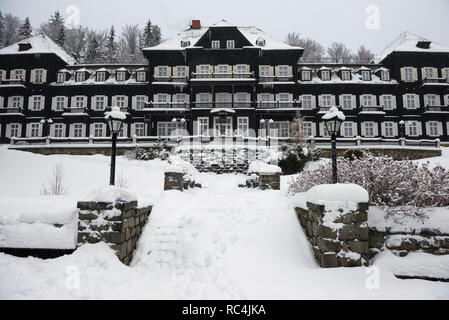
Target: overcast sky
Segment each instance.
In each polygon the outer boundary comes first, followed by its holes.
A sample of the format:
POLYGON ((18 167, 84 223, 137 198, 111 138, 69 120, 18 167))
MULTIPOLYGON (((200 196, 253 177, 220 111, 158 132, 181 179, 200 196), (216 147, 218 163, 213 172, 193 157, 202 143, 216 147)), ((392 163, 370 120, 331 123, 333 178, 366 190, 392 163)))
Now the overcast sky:
POLYGON ((404 31, 410 31, 449 47, 449 0, 284 0, 75 0, 0 0, 0 9, 4 13, 10 12, 22 18, 29 16, 35 29, 57 9, 66 17, 73 16, 65 10, 74 4, 79 10, 79 21, 81 25, 97 29, 107 29, 113 24, 119 31, 124 24, 138 24, 142 27, 149 17, 153 22, 161 26, 164 39, 174 36, 187 26, 190 19, 200 19, 203 25, 209 25, 223 18, 233 24, 244 26, 256 26, 280 40, 284 40, 288 32, 298 32, 302 35, 314 38, 326 46, 335 41, 343 42, 354 51, 360 44, 364 44, 377 53, 404 31))

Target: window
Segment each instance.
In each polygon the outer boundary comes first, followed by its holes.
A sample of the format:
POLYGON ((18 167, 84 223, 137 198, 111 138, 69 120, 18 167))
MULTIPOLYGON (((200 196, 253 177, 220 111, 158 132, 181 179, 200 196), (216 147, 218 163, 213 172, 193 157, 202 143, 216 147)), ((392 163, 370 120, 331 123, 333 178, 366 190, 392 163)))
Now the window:
POLYGON ((375 132, 374 127, 375 129, 375 123, 373 122, 365 122, 364 125, 364 133, 366 137, 373 137, 375 136, 375 132))
POLYGON ((209 118, 205 117, 198 117, 198 134, 201 135, 208 136, 209 134, 209 118))
POLYGON ((84 108, 84 96, 76 96, 75 99, 75 108, 84 108))
POLYGON ((210 94, 208 93, 200 93, 199 96, 199 100, 200 104, 199 107, 208 107, 208 105, 207 104, 211 102, 210 94))
POLYGON ((415 99, 415 95, 413 94, 406 94, 405 97, 406 95, 405 107, 409 109, 413 109, 416 108, 415 99))
POLYGON ((310 95, 303 95, 302 98, 302 105, 303 109, 309 110, 313 108, 312 103, 312 98, 314 98, 310 95))
POLYGON ((35 69, 34 76, 34 82, 37 83, 43 83, 43 78, 44 70, 42 69, 35 69))
POLYGON ((21 135, 21 133, 19 131, 19 124, 15 123, 11 123, 13 124, 10 124, 10 128, 9 137, 20 137, 21 135))
POLYGON ((381 80, 384 81, 389 81, 390 79, 390 75, 388 70, 382 70, 381 73, 381 80))
POLYGON ((237 120, 237 129, 238 133, 236 134, 246 136, 248 135, 249 123, 249 118, 247 117, 238 117, 237 120))
POLYGON ((31 99, 31 110, 36 111, 41 110, 42 104, 42 97, 40 96, 32 96, 31 99))
POLYGON ((343 125, 343 135, 346 137, 350 137, 354 136, 353 127, 353 123, 351 122, 344 122, 343 125))
POLYGON ((328 70, 322 70, 321 73, 321 78, 323 81, 327 81, 330 80, 330 71, 328 70))
MULTIPOLYGON (((289 135, 289 122, 287 121, 274 121, 271 125, 272 131, 277 131, 277 136, 280 137, 288 137, 289 135)), ((271 136, 275 136, 275 135, 270 133, 271 136)))
POLYGON ((236 93, 235 100, 236 98, 236 102, 246 102, 247 100, 247 93, 236 93))
POLYGON ((63 129, 63 124, 57 123, 59 124, 54 124, 54 133, 53 131, 54 137, 64 137, 65 135, 63 131, 64 127, 63 129))
POLYGON ((372 106, 373 102, 372 96, 370 95, 362 95, 362 106, 364 107, 368 107, 372 106))
POLYGON ((330 107, 331 105, 331 95, 322 95, 322 105, 320 106, 325 107, 330 107))
POLYGON ((200 65, 199 72, 201 74, 208 74, 212 73, 210 71, 210 65, 200 65))
POLYGON ((343 70, 341 73, 341 79, 345 81, 351 80, 351 75, 349 70, 343 70))
POLYGON ((128 107, 126 105, 126 96, 119 95, 121 96, 116 96, 116 106, 120 108, 124 108, 128 107))
POLYGON ((445 77, 448 82, 449 80, 449 68, 446 68, 442 69, 442 75, 444 79, 445 77))
POLYGON ((301 79, 304 81, 310 81, 311 79, 311 72, 309 71, 301 71, 301 79))
POLYGON ((236 68, 236 72, 241 74, 242 73, 246 73, 246 65, 237 65, 236 68))
POLYGON ((65 97, 63 96, 58 96, 54 99, 56 100, 55 110, 58 111, 64 111, 62 110, 66 107, 65 104, 65 97))
POLYGON ((97 110, 104 110, 104 109, 106 105, 106 97, 104 96, 96 96, 95 98, 95 102, 94 109, 97 110))
POLYGON ((228 66, 226 65, 218 65, 218 73, 222 74, 227 73, 228 69, 228 66))
POLYGON ((323 137, 327 137, 330 136, 325 123, 323 123, 325 122, 321 123, 321 125, 323 129, 323 137))
POLYGON ((434 76, 433 72, 433 68, 426 67, 423 71, 424 71, 423 74, 423 78, 433 78, 434 76))
POLYGON ((11 107, 14 108, 22 108, 22 97, 18 96, 12 96, 11 99, 11 107))
POLYGON ((106 73, 104 72, 97 72, 96 79, 97 82, 104 82, 106 79, 106 73))
POLYGON ((174 130, 175 131, 177 128, 177 123, 175 122, 171 122, 171 121, 169 122, 157 122, 157 132, 158 136, 170 136, 174 130))
POLYGON ((17 69, 16 71, 15 69, 14 79, 17 80, 23 80, 24 76, 23 71, 22 69, 17 69))
POLYGON ((260 96, 261 101, 271 101, 271 94, 267 93, 261 93, 260 96))
POLYGON ((145 106, 145 96, 136 96, 135 101, 136 101, 136 105, 135 106, 136 110, 142 110, 145 106))
POLYGON ((280 107, 288 107, 289 95, 288 93, 279 93, 278 96, 278 100, 280 103, 280 107))
POLYGON ((365 81, 369 81, 371 77, 369 76, 371 76, 370 71, 366 70, 362 71, 361 70, 362 80, 365 81))
POLYGON ((260 76, 263 77, 269 77, 270 75, 270 66, 260 66, 260 76))
POLYGON ((235 47, 235 41, 233 40, 227 40, 227 49, 234 49, 235 47))
POLYGON ((138 82, 142 82, 146 81, 146 72, 142 71, 138 71, 136 74, 136 79, 138 82))
POLYGON ((73 136, 76 137, 83 137, 83 124, 74 124, 73 127, 73 136))
POLYGON ((439 136, 438 123, 437 121, 430 121, 428 124, 429 132, 429 136, 439 136))
POLYGON ((341 103, 342 109, 352 109, 352 96, 350 95, 342 95, 342 99, 341 103))
POLYGON ((282 77, 288 77, 288 68, 289 70, 288 66, 284 65, 280 65, 279 68, 279 75, 277 76, 282 77))
POLYGON ((65 82, 65 73, 63 72, 59 72, 57 76, 57 81, 58 83, 62 83, 65 82))
POLYGON ((407 67, 405 68, 404 69, 404 78, 405 76, 404 80, 408 82, 414 81, 413 80, 413 68, 407 67))
POLYGON ((4 81, 3 77, 4 71, 6 74, 6 71, 4 70, 0 70, 0 85, 3 79, 4 81))
POLYGON ((434 94, 428 94, 427 96, 426 94, 427 106, 435 106, 440 104, 437 104, 437 96, 434 94))
POLYGON ((186 67, 184 66, 178 66, 177 69, 177 77, 186 77, 186 67))
POLYGON ((392 122, 385 122, 384 125, 384 135, 387 137, 393 137, 394 135, 394 123, 392 122))
POLYGON ((313 136, 313 128, 312 130, 313 123, 311 122, 303 122, 303 128, 304 136, 307 138, 313 136))
POLYGON ((220 47, 220 41, 215 40, 211 42, 211 48, 214 49, 219 49, 220 47))
POLYGON ((122 82, 126 80, 126 72, 122 71, 120 71, 116 73, 116 80, 122 82))
POLYGON ((85 73, 83 72, 76 72, 75 81, 78 82, 83 82, 85 79, 85 73))
POLYGON ((93 127, 94 131, 93 133, 94 137, 103 137, 104 135, 104 124, 100 123, 95 123, 93 127))
POLYGON ((393 101, 392 103, 393 97, 390 95, 384 95, 382 96, 383 104, 383 109, 386 110, 392 110, 393 108, 393 101))
POLYGON ((40 125, 39 123, 33 123, 31 124, 30 137, 39 137, 39 133, 40 125))
POLYGON ((168 67, 166 66, 159 66, 158 69, 158 77, 168 77, 168 67))
POLYGON ((408 124, 408 135, 411 136, 418 136, 418 125, 417 121, 409 121, 408 124))
POLYGON ((155 102, 162 103, 167 103, 168 101, 168 95, 166 94, 157 94, 156 97, 157 101, 155 102))
POLYGON ((135 135, 138 136, 145 136, 145 127, 144 123, 135 123, 135 135))

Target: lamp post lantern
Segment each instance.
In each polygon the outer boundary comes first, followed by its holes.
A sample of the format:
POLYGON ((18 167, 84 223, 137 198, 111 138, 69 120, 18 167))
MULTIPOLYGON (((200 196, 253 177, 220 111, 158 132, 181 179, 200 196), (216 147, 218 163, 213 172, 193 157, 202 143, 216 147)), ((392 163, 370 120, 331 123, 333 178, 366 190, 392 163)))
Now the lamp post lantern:
POLYGON ((340 129, 341 124, 345 119, 344 113, 340 111, 335 107, 331 107, 329 111, 324 115, 323 114, 322 121, 324 119, 327 130, 331 136, 332 161, 332 183, 338 183, 337 173, 337 169, 336 146, 336 137, 340 129))
POLYGON ((112 136, 112 149, 111 156, 110 179, 110 185, 115 185, 115 174, 116 152, 116 147, 117 137, 121 129, 123 122, 126 118, 126 113, 122 112, 119 107, 111 107, 111 111, 105 112, 105 119, 107 120, 112 136))
POLYGON ((40 125, 41 123, 43 127, 42 130, 43 131, 42 134, 43 137, 49 136, 50 134, 49 126, 54 123, 52 119, 43 119, 41 120, 40 121, 40 125))

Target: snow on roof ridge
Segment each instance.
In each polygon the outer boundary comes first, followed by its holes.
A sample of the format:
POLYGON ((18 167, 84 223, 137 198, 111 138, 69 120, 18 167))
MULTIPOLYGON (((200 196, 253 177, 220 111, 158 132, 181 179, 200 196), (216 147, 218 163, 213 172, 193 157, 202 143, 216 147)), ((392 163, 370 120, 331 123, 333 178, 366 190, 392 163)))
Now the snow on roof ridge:
POLYGON ((41 33, 34 36, 17 42, 1 49, 0 50, 0 55, 23 54, 29 54, 44 53, 42 54, 52 53, 56 55, 68 64, 75 64, 76 60, 72 57, 61 47, 57 44, 49 37, 41 33), (22 43, 27 43, 31 44, 31 48, 27 50, 23 51, 19 51, 19 44, 24 44, 22 43))

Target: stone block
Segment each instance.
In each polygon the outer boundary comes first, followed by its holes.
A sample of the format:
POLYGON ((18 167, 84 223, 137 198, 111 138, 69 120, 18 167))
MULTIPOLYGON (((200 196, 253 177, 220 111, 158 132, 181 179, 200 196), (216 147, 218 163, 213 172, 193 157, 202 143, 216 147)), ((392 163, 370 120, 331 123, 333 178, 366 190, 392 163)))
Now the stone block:
POLYGON ((321 251, 324 252, 339 252, 341 248, 341 245, 339 240, 328 239, 318 238, 317 240, 317 244, 321 251))
POLYGON ((309 220, 308 220, 306 225, 307 227, 307 235, 310 237, 314 236, 313 235, 312 226, 312 222, 309 220))
POLYGON ((374 248, 381 249, 383 246, 385 242, 385 233, 383 232, 378 231, 375 229, 369 229, 369 246, 370 248, 374 248))
POLYGON ((358 233, 356 228, 355 225, 351 224, 346 224, 348 225, 344 225, 339 231, 339 239, 342 240, 351 240, 359 238, 359 233, 358 233))
POLYGON ((116 251, 116 255, 120 258, 118 259, 123 259, 127 254, 127 244, 125 243, 121 244, 117 244, 109 246, 112 247, 110 248, 116 251))
POLYGON ((322 268, 337 267, 338 267, 338 264, 337 257, 336 253, 330 252, 326 252, 328 253, 324 253, 320 256, 320 260, 319 263, 322 268))
POLYGON ((367 254, 369 251, 368 241, 351 240, 353 241, 348 241, 348 246, 351 251, 362 254, 367 254))
POLYGON ((131 239, 126 242, 127 250, 126 248, 127 254, 128 254, 132 253, 134 250, 133 242, 131 239))
POLYGON ((78 232, 78 236, 77 234, 78 240, 78 244, 87 243, 97 243, 101 241, 100 237, 99 235, 95 233, 85 232, 78 232))
POLYGON ((165 173, 164 182, 164 190, 176 190, 183 191, 184 187, 183 186, 183 178, 184 174, 183 173, 175 172, 167 172, 165 173))
POLYGON ((340 266, 345 267, 351 267, 362 266, 362 261, 361 256, 358 260, 357 258, 356 260, 350 257, 346 256, 341 256, 341 255, 337 257, 338 263, 340 266))
POLYGON ((399 251, 404 250, 409 252, 418 250, 420 248, 420 244, 419 243, 416 239, 412 238, 405 238, 401 240, 399 244, 395 243, 397 242, 391 243, 390 244, 387 240, 387 248, 391 250, 394 250, 399 251))
POLYGON ((358 203, 358 211, 367 211, 369 208, 369 204, 368 202, 364 202, 362 203, 358 203))
POLYGON ((110 202, 101 202, 85 201, 81 201, 77 203, 77 208, 78 208, 82 210, 90 210, 88 211, 100 210, 100 211, 112 209, 113 208, 113 204, 110 202))
POLYGON ((124 219, 128 219, 134 217, 136 213, 136 210, 134 209, 127 209, 129 210, 123 211, 123 217, 124 219))
POLYGON ((137 201, 121 202, 120 201, 115 203, 114 207, 122 211, 127 211, 131 209, 136 209, 138 204, 138 202, 137 201))
POLYGON ((369 230, 368 226, 357 226, 356 228, 358 235, 358 239, 364 241, 368 241, 369 239, 369 230))
POLYGON ((353 221, 353 213, 351 212, 349 212, 342 215, 336 219, 335 220, 336 223, 351 224, 353 221))
POLYGON ((440 240, 440 246, 445 249, 449 249, 449 237, 442 237, 438 240, 440 240))
POLYGON ((124 242, 125 242, 125 233, 121 232, 104 232, 102 235, 102 236, 106 243, 120 244, 124 242))
POLYGON ((360 210, 353 213, 353 222, 357 223, 361 223, 366 222, 368 218, 367 211, 363 210, 360 210))
POLYGON ((326 211, 325 210, 325 206, 324 205, 320 205, 309 202, 306 203, 308 209, 311 210, 316 210, 322 212, 326 211))
POLYGON ((322 238, 337 239, 337 231, 330 228, 330 227, 319 224, 317 230, 317 237, 322 238))
POLYGON ((85 210, 81 210, 80 212, 79 210, 78 219, 81 220, 94 220, 98 218, 98 212, 96 211, 85 210))

